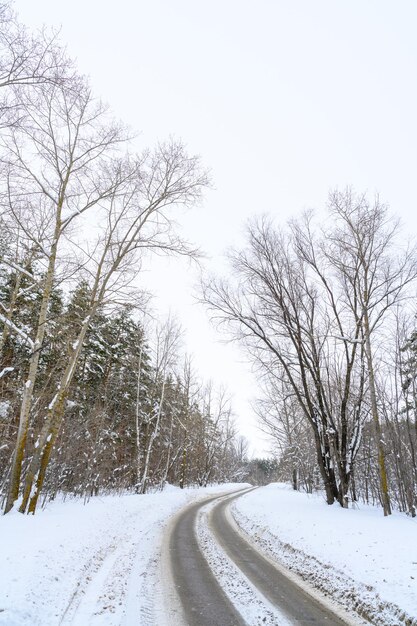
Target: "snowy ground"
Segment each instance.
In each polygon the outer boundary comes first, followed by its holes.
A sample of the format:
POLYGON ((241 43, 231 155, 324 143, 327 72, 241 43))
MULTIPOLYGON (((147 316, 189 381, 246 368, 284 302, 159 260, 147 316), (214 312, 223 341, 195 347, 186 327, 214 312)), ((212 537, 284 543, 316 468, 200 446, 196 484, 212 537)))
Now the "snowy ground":
POLYGON ((133 624, 155 624, 154 612, 158 604, 162 604, 162 590, 159 578, 159 560, 164 529, 175 512, 187 503, 213 494, 237 489, 239 485, 224 485, 200 489, 183 490, 171 488, 164 492, 150 495, 94 498, 85 507, 81 501, 54 502, 34 516, 25 516, 13 512, 0 518, 0 626, 54 626, 71 624, 77 626, 129 626, 133 624))
MULTIPOLYGON (((225 485, 196 490, 169 489, 163 493, 138 496, 93 498, 85 507, 81 501, 54 502, 33 517, 12 513, 0 518, 0 626, 131 626, 163 626, 158 616, 163 606, 162 565, 161 553, 164 531, 175 513, 188 503, 213 494, 236 490, 239 485, 225 485)), ((321 497, 297 493, 283 485, 271 485, 243 495, 231 506, 237 522, 260 549, 349 609, 353 608, 379 626, 417 625, 417 521, 398 514, 384 519, 380 510, 364 506, 348 510, 327 506, 321 497)), ((211 538, 202 514, 199 525, 199 534, 206 556, 226 591, 252 624, 258 624, 260 614, 264 623, 281 623, 272 607, 259 598, 211 538)))
POLYGON ((236 500, 232 510, 237 522, 260 548, 307 581, 320 589, 349 609, 353 608, 379 626, 388 625, 392 626, 417 624, 417 521, 397 513, 388 518, 384 518, 380 509, 360 505, 355 509, 343 510, 338 506, 328 507, 321 496, 311 496, 293 491, 286 485, 274 484, 251 492, 236 500))

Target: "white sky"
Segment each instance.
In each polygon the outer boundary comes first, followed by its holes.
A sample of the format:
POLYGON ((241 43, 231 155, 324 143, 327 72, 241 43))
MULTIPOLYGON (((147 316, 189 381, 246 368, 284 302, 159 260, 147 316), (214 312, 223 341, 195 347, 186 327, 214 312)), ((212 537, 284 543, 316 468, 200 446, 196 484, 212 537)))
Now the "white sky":
MULTIPOLYGON (((222 268, 221 256, 227 247, 241 244, 244 222, 253 214, 268 212, 283 221, 307 207, 323 207, 330 188, 352 185, 359 191, 378 192, 413 233, 416 229, 415 181, 417 169, 417 3, 413 0, 230 0, 70 0, 15 0, 16 9, 27 26, 62 26, 61 37, 82 72, 88 74, 97 94, 110 103, 117 116, 139 131, 139 148, 172 135, 182 139, 212 171, 215 189, 207 193, 203 207, 187 214, 182 223, 186 236, 208 253, 208 266, 222 268)), ((205 312, 192 302, 191 291, 197 275, 183 262, 157 260, 144 280, 158 296, 155 304, 161 312, 174 311, 186 327, 188 350, 193 353, 195 366, 204 377, 226 382, 235 397, 234 404, 242 434, 250 439, 254 453, 261 454, 267 449, 256 428, 248 400, 257 393, 255 383, 237 348, 219 343, 219 336, 211 329, 205 312)))

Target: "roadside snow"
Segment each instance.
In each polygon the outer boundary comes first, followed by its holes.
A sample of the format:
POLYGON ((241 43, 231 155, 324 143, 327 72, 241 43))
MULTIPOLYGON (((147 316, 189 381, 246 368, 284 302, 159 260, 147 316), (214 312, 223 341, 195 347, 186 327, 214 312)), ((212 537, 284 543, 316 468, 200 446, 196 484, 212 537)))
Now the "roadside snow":
POLYGON ((311 496, 291 490, 287 485, 272 484, 247 494, 236 500, 232 507, 233 514, 241 528, 265 551, 301 577, 329 594, 333 598, 348 608, 353 609, 379 626, 417 623, 417 521, 397 513, 385 519, 380 509, 363 505, 353 509, 344 510, 337 506, 328 507, 321 496, 311 496))
POLYGON ((163 532, 171 516, 188 502, 201 499, 211 494, 235 490, 239 485, 231 484, 199 489, 179 489, 170 487, 162 493, 143 495, 109 496, 93 498, 86 506, 82 501, 53 502, 34 516, 24 516, 16 512, 0 517, 0 626, 54 626, 69 624, 80 626, 128 626, 134 623, 143 624, 152 623, 155 606, 161 599, 162 590, 158 567, 163 532))

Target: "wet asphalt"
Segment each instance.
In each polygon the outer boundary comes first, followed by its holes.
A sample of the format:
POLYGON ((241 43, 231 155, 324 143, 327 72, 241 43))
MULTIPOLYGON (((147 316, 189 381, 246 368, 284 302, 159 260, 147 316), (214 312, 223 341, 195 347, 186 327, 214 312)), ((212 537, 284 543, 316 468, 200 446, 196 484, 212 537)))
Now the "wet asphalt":
POLYGON ((210 498, 189 507, 179 516, 172 531, 169 545, 173 579, 182 607, 187 626, 245 626, 246 623, 222 590, 207 563, 198 544, 195 527, 199 509, 219 498, 219 503, 212 509, 209 519, 209 524, 217 541, 229 557, 257 589, 295 625, 338 626, 346 626, 346 622, 317 601, 278 569, 247 542, 233 527, 227 519, 226 510, 230 503, 248 490, 244 490, 236 495, 210 498))

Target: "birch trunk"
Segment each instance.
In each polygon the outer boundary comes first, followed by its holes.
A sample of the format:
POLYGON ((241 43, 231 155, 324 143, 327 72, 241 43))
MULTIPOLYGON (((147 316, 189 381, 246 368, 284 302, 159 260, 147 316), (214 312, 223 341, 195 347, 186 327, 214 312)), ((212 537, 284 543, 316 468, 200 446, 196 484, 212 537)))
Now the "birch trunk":
POLYGON ((170 424, 169 439, 169 443, 167 451, 167 456, 164 471, 160 481, 160 490, 162 491, 166 483, 168 475, 171 465, 172 438, 173 428, 173 418, 171 415, 170 424))
POLYGON ((146 493, 148 478, 149 467, 150 457, 152 450, 154 441, 156 437, 161 417, 165 391, 165 377, 162 386, 161 396, 155 426, 151 434, 146 451, 143 474, 142 474, 140 482, 139 493, 143 494, 146 493))
POLYGON ((182 454, 181 465, 181 471, 179 485, 182 490, 185 486, 186 481, 187 461, 187 431, 185 431, 185 434, 182 454))
POLYGON ((68 363, 59 384, 57 393, 49 406, 47 415, 37 443, 37 446, 26 473, 23 495, 23 499, 19 511, 23 513, 27 510, 31 513, 35 512, 36 505, 44 480, 46 468, 49 461, 52 449, 58 436, 64 413, 65 406, 65 402, 75 371, 80 356, 83 343, 94 311, 84 320, 84 321, 68 363), (27 507, 30 499, 29 508, 27 507))
POLYGON ((29 361, 29 367, 28 376, 22 392, 22 399, 17 437, 13 457, 10 480, 4 512, 8 513, 12 508, 19 495, 20 484, 24 454, 25 450, 35 383, 37 378, 40 354, 45 334, 48 308, 54 280, 58 242, 61 225, 61 214, 63 198, 58 207, 58 212, 55 227, 54 237, 49 258, 47 272, 46 274, 33 351, 29 361))

